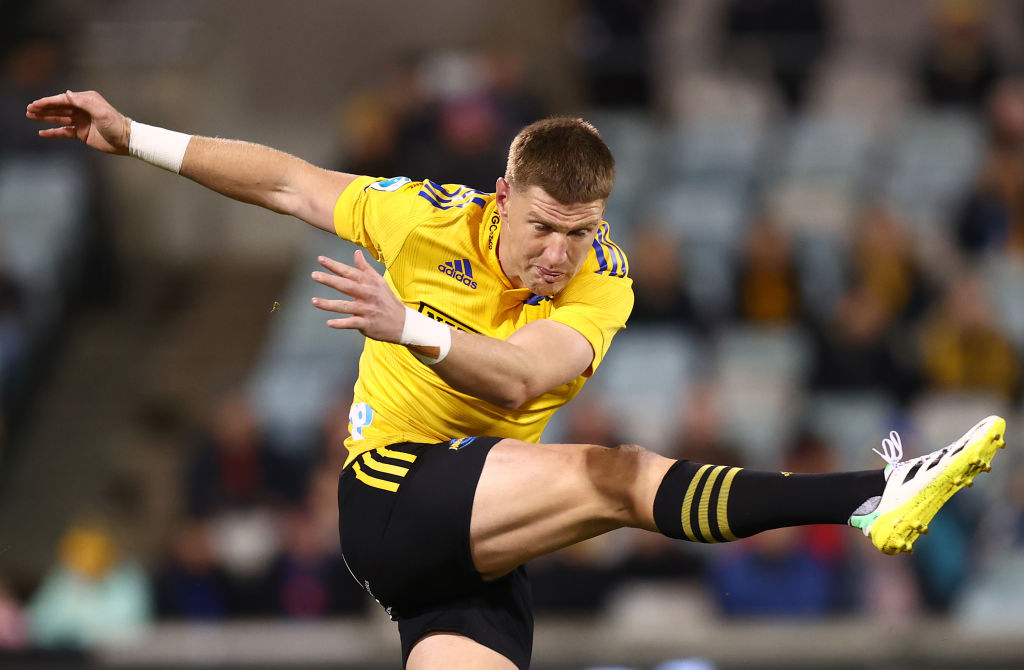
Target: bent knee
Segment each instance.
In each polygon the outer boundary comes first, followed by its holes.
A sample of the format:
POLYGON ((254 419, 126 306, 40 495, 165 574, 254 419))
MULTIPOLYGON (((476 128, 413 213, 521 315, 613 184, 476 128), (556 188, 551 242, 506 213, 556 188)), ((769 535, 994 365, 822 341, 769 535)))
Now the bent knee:
POLYGON ((589 445, 583 452, 584 466, 591 483, 606 504, 610 519, 629 525, 635 525, 637 520, 646 516, 646 507, 653 502, 653 491, 673 461, 635 444, 627 444, 616 447, 589 445))

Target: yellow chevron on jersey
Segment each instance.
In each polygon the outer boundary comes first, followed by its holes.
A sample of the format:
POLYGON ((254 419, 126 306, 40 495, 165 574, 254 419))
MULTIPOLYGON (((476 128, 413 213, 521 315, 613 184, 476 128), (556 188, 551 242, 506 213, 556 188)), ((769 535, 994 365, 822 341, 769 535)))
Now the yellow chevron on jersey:
POLYGON ((592 249, 578 273, 557 296, 536 296, 528 289, 515 289, 500 267, 497 256, 501 224, 494 195, 462 186, 413 181, 400 177, 384 180, 362 176, 349 185, 335 204, 334 222, 337 235, 362 246, 386 266, 385 278, 404 304, 454 328, 504 339, 528 322, 548 318, 575 328, 591 343, 595 354, 591 368, 583 375, 528 402, 516 410, 507 410, 451 388, 429 367, 419 362, 404 346, 366 339, 360 361, 349 425, 348 465, 362 452, 403 441, 438 442, 466 436, 500 436, 536 442, 553 412, 574 397, 602 360, 614 335, 624 326, 633 305, 632 281, 628 276, 628 261, 622 249, 611 240, 607 222, 602 222, 592 249))

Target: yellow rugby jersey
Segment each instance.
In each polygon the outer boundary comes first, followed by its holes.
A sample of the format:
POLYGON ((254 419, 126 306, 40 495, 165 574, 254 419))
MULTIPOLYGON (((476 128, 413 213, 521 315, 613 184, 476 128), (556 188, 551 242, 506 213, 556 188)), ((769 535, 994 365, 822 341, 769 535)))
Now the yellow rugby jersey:
POLYGON ((528 289, 515 289, 500 267, 497 251, 501 225, 494 195, 455 185, 442 185, 429 181, 413 182, 403 176, 385 180, 359 176, 340 196, 333 211, 337 235, 363 247, 386 266, 385 279, 404 304, 458 329, 503 339, 528 322, 547 318, 569 325, 588 339, 596 355, 587 373, 530 401, 516 410, 507 410, 453 389, 430 368, 417 360, 404 346, 366 338, 360 361, 349 425, 348 463, 364 451, 403 441, 434 442, 469 436, 501 436, 536 442, 554 411, 573 398, 600 363, 614 335, 624 326, 634 302, 626 255, 610 238, 607 222, 602 222, 592 249, 578 273, 560 293, 550 298, 535 295, 528 289))

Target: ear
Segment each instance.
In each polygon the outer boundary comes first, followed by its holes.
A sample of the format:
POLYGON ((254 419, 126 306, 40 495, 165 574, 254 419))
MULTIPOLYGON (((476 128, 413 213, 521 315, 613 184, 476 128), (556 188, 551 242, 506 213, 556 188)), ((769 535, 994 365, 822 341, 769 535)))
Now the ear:
POLYGON ((512 192, 512 188, 504 177, 500 177, 496 180, 495 195, 495 199, 498 211, 502 219, 507 221, 507 213, 508 201, 512 192))

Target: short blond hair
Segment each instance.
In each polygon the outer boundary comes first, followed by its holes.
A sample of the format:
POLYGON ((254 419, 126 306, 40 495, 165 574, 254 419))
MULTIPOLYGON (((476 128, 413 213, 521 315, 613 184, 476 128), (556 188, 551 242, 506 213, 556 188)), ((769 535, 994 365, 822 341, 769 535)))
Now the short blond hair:
POLYGON ((583 119, 567 117, 553 117, 538 121, 522 129, 511 142, 505 176, 506 181, 515 188, 523 189, 532 186, 539 186, 549 195, 563 204, 574 204, 609 199, 615 179, 614 157, 595 127, 583 119))

